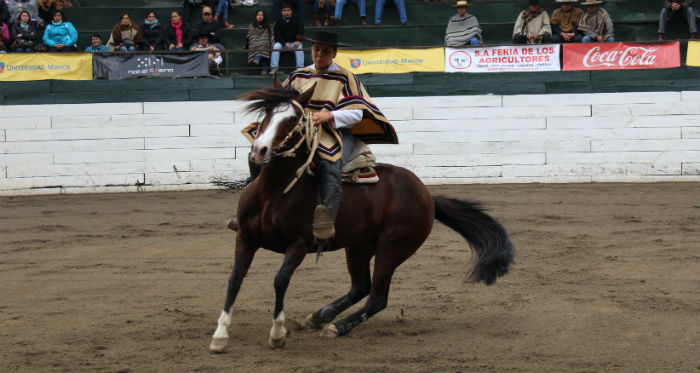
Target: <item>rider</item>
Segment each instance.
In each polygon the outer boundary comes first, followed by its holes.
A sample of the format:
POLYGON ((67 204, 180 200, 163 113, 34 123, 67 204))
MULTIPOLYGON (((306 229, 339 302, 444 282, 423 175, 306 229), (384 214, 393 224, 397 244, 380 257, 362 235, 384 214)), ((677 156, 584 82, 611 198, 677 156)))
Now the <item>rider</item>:
POLYGON ((333 60, 337 53, 337 46, 349 46, 338 42, 338 34, 316 30, 312 38, 301 37, 312 43, 311 53, 313 64, 292 72, 283 85, 303 92, 315 86, 312 97, 305 109, 313 112, 312 117, 315 125, 320 126, 328 133, 340 139, 340 143, 322 144, 318 149, 318 159, 315 170, 318 183, 320 204, 315 207, 313 222, 313 233, 318 240, 325 240, 335 236, 335 223, 342 197, 341 176, 341 169, 352 153, 354 139, 361 140, 368 144, 377 143, 397 144, 398 140, 394 129, 378 108, 374 104, 362 85, 355 75, 337 65, 333 60))

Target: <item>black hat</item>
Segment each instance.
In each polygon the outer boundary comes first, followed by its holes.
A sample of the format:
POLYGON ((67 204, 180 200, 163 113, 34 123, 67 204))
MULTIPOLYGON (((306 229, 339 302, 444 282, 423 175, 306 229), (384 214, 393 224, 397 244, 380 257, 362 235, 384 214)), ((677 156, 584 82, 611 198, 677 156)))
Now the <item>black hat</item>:
POLYGON ((539 5, 539 0, 528 0, 528 4, 531 5, 539 5))
POLYGON ((312 38, 308 38, 303 36, 297 36, 303 40, 309 41, 315 44, 324 44, 334 46, 352 46, 344 43, 338 43, 338 35, 335 33, 323 31, 315 31, 312 38))

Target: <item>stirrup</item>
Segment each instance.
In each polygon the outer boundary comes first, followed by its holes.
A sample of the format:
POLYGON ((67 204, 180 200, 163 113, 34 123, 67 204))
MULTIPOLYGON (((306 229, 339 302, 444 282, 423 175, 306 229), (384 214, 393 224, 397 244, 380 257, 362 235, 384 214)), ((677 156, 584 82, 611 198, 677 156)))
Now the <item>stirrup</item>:
POLYGON ((335 231, 334 224, 331 218, 329 210, 326 206, 321 204, 316 207, 314 212, 313 221, 313 234, 316 239, 321 240, 326 240, 331 238, 335 236, 335 231))

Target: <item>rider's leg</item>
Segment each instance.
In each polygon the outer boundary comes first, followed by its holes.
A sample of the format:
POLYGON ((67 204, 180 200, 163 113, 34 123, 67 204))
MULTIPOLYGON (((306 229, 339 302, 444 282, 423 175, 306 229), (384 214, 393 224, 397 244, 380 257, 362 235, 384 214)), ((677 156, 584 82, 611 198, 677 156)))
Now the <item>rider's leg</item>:
POLYGON ((340 130, 343 147, 343 155, 338 161, 334 162, 323 160, 319 161, 316 170, 316 175, 318 182, 319 194, 321 202, 315 209, 313 221, 313 231, 314 237, 321 240, 325 240, 331 238, 335 235, 335 223, 342 199, 341 170, 343 165, 349 158, 352 152, 353 146, 353 138, 351 129, 340 130))

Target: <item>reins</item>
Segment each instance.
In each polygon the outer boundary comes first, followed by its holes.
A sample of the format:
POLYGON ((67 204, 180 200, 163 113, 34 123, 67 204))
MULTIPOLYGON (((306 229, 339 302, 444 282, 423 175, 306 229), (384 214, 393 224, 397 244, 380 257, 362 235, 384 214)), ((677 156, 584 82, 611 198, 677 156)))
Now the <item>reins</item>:
POLYGON ((302 113, 296 125, 278 145, 272 151, 272 156, 279 156, 284 158, 291 157, 296 157, 296 152, 304 142, 309 152, 308 158, 302 166, 297 169, 296 175, 282 193, 285 194, 295 185, 311 162, 319 145, 319 128, 313 124, 312 113, 306 111, 296 100, 291 100, 292 104, 302 113), (281 152, 281 148, 292 138, 295 133, 300 133, 300 139, 290 148, 281 152))

